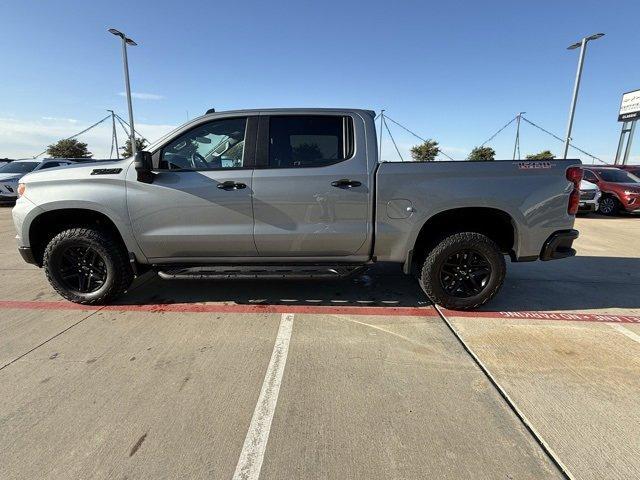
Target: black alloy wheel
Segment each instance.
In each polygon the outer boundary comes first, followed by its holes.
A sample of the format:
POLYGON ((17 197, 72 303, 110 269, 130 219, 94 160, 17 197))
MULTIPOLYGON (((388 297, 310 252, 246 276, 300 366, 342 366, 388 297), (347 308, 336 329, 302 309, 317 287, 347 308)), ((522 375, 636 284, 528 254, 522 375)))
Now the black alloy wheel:
POLYGON ((457 310, 468 310, 476 308, 491 300, 501 288, 506 274, 506 267, 504 253, 496 243, 485 235, 477 232, 460 232, 446 235, 432 248, 427 252, 419 276, 420 285, 431 301, 446 308, 457 310))
POLYGON ((442 264, 440 270, 440 282, 443 289, 450 296, 461 298, 467 298, 478 295, 488 286, 492 271, 491 265, 486 257, 476 250, 464 249, 451 254, 442 264))
POLYGON ((107 279, 107 269, 105 261, 101 256, 99 252, 90 246, 70 246, 61 252, 59 259, 59 273, 60 279, 69 290, 81 293, 91 293, 97 291, 103 286, 107 279))

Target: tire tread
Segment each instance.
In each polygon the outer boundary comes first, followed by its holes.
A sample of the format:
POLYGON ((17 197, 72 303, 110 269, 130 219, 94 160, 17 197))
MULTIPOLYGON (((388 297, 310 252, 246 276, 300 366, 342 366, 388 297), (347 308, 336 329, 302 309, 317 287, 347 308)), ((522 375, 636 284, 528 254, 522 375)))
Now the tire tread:
MULTIPOLYGON (((422 289, 432 302, 450 308, 461 310, 470 310, 475 309, 486 303, 493 298, 502 287, 506 273, 506 264, 504 258, 497 244, 485 235, 474 232, 461 232, 447 236, 438 243, 432 250, 428 252, 420 272, 419 278, 422 289), (497 268, 498 282, 488 291, 482 292, 482 296, 476 301, 469 304, 467 299, 453 297, 439 292, 435 287, 435 282, 440 280, 434 277, 439 274, 435 270, 435 264, 446 251, 460 244, 464 248, 474 248, 481 251, 488 248, 498 255, 497 268)), ((493 265, 495 271, 496 265, 493 265)))
POLYGON ((133 280, 133 275, 127 255, 120 243, 107 232, 98 229, 87 227, 76 227, 59 232, 47 245, 44 252, 43 263, 46 277, 54 289, 63 297, 75 303, 90 305, 102 305, 126 292, 133 280), (62 242, 79 238, 98 245, 108 252, 115 266, 114 281, 105 291, 98 296, 89 298, 70 292, 63 288, 53 276, 51 270, 51 254, 62 242))

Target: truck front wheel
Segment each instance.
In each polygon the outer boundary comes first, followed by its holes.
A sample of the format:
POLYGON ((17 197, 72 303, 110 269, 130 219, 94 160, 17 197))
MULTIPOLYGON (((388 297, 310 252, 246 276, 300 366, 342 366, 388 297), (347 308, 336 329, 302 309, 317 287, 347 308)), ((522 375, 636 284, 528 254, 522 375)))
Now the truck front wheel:
POLYGON ((506 272, 506 266, 504 257, 496 243, 484 235, 473 232, 463 232, 447 236, 427 254, 421 272, 419 280, 422 288, 431 301, 444 307, 456 310, 467 310, 476 308, 487 302, 496 295, 503 283, 506 272))
POLYGON ((49 282, 58 293, 72 302, 84 304, 103 304, 125 292, 133 280, 133 274, 122 245, 107 232, 91 228, 73 228, 61 232, 50 241, 45 250, 43 260, 44 269, 49 282))

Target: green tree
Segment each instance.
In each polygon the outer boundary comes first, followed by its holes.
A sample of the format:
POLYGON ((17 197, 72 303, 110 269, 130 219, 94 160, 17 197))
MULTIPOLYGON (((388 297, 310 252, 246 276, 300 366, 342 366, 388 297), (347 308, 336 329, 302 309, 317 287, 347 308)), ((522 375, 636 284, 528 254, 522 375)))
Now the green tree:
POLYGON ((535 154, 531 154, 526 156, 526 159, 531 160, 552 160, 556 157, 553 153, 548 150, 545 150, 535 154))
POLYGON ((481 146, 480 147, 476 147, 472 150, 467 159, 469 161, 491 161, 495 160, 495 155, 496 153, 493 148, 489 147, 481 146))
POLYGON ((92 158, 92 153, 88 151, 87 144, 74 139, 63 139, 54 144, 47 146, 47 156, 54 158, 92 158))
MULTIPOLYGON (((121 155, 125 158, 131 157, 133 155, 131 147, 131 140, 127 139, 124 146, 119 149, 123 151, 121 155)), ((136 138, 136 150, 141 151, 145 149, 148 144, 146 140, 141 138, 136 138)))
POLYGON ((430 139, 428 139, 421 144, 413 146, 410 151, 412 157, 414 161, 419 162, 429 162, 434 161, 436 157, 440 151, 439 146, 437 141, 430 139))

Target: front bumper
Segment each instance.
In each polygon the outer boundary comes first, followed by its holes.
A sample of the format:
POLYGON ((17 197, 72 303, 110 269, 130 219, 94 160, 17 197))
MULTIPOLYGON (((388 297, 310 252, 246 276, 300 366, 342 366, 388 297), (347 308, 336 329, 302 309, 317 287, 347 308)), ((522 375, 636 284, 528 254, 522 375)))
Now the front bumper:
POLYGON ((17 194, 4 193, 0 193, 0 203, 13 203, 18 199, 17 194))
POLYGON ((629 195, 622 198, 622 204, 625 210, 629 213, 640 213, 640 195, 634 195, 629 195))
POLYGON ((14 202, 17 198, 17 192, 18 184, 10 181, 0 182, 0 202, 4 203, 5 202, 14 202))
POLYGON ((18 247, 18 250, 23 259, 26 263, 34 264, 39 266, 37 261, 36 260, 30 247, 18 247))
POLYGON ((574 256, 577 252, 572 247, 573 241, 578 238, 579 232, 574 229, 569 230, 563 230, 554 232, 545 242, 540 254, 540 260, 545 261, 570 257, 574 256))

